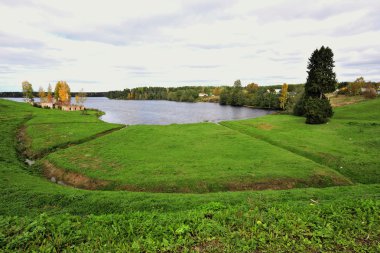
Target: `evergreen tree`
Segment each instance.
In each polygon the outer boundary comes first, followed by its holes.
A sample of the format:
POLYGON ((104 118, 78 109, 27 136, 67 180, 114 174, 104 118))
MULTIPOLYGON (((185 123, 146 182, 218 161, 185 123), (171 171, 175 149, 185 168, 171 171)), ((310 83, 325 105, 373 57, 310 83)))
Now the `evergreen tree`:
POLYGON ((333 70, 334 65, 333 54, 332 50, 328 47, 322 46, 319 50, 317 49, 313 52, 309 60, 308 67, 308 75, 306 85, 305 83, 304 106, 306 119, 306 123, 313 124, 319 124, 327 122, 329 118, 333 115, 332 108, 329 101, 324 94, 335 90, 337 82, 336 79, 336 75, 333 70))
POLYGON ((337 84, 336 75, 333 70, 334 66, 333 53, 331 49, 327 47, 322 46, 319 50, 317 49, 313 52, 309 60, 307 73, 308 73, 307 81, 305 85, 305 97, 318 97, 321 99, 323 98, 325 93, 334 92, 337 84))

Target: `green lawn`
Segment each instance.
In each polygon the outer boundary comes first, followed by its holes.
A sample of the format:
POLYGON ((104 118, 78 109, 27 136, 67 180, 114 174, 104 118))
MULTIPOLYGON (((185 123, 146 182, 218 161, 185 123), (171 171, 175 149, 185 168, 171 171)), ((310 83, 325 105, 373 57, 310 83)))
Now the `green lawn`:
POLYGON ((310 125, 304 124, 304 118, 287 115, 271 115, 259 118, 239 121, 222 122, 221 124, 225 126, 250 136, 256 139, 260 139, 310 159, 320 164, 323 164, 339 172, 353 181, 363 183, 380 183, 380 159, 379 155, 380 145, 380 99, 376 99, 348 106, 336 108, 334 116, 328 124, 320 125, 310 125))
POLYGON ((91 178, 113 181, 115 187, 143 191, 174 192, 202 192, 253 189, 269 189, 290 188, 300 186, 321 186, 349 184, 348 180, 332 170, 303 157, 260 140, 255 139, 225 127, 210 123, 161 126, 132 126, 109 135, 63 150, 50 154, 46 159, 57 167, 87 175, 91 178))
MULTIPOLYGON (((29 157, 39 157, 57 148, 89 140, 97 135, 124 127, 121 125, 106 123, 93 116, 98 112, 92 111, 87 111, 87 114, 83 115, 82 112, 76 111, 70 113, 58 110, 41 109, 30 106, 26 109, 26 122, 22 132, 26 141, 23 148, 26 148, 29 157)), ((12 106, 12 108, 17 108, 21 105, 13 106, 14 102, 4 100, 2 103, 5 106, 12 106)))
MULTIPOLYGON (((16 135, 19 127, 24 124, 30 113, 37 117, 46 111, 24 104, 0 100, 0 252, 7 252, 203 252, 375 252, 379 252, 380 224, 380 184, 357 184, 348 186, 283 190, 246 191, 197 194, 150 193, 122 191, 92 191, 77 189, 52 183, 40 176, 39 167, 27 167, 18 159, 16 135)), ((108 135, 120 134, 124 129, 108 135)))

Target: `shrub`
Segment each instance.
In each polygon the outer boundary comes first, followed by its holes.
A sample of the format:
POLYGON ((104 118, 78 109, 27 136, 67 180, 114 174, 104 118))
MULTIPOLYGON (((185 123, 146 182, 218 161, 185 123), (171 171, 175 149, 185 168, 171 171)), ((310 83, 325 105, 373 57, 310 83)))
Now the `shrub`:
POLYGON ((305 114, 305 98, 303 94, 298 100, 297 102, 296 100, 293 110, 293 114, 297 116, 304 116, 305 114))
POLYGON ((309 124, 317 124, 326 123, 330 117, 332 117, 333 113, 332 108, 328 99, 326 98, 319 99, 317 98, 309 98, 305 100, 305 109, 306 123, 309 124))
POLYGON ((376 90, 374 85, 368 84, 366 85, 366 89, 363 93, 363 96, 368 99, 371 99, 376 98, 377 94, 376 90))

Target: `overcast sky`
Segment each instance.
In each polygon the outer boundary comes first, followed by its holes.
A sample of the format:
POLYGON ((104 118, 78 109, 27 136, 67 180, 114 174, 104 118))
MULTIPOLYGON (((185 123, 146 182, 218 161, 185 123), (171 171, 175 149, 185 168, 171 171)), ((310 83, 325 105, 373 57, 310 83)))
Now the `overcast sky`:
POLYGON ((55 85, 57 80, 66 80, 74 92, 82 88, 87 91, 105 91, 144 86, 221 85, 232 85, 235 79, 241 79, 243 85, 253 82, 262 85, 305 82, 307 61, 313 51, 323 45, 328 46, 334 51, 338 81, 350 81, 362 75, 366 80, 380 81, 380 0, 326 0, 247 1, 201 0, 197 1, 151 0, 116 1, 78 0, 48 0, 42 1, 12 0, 0 0, 0 91, 21 91, 21 82, 28 79, 37 91, 39 86, 55 85))

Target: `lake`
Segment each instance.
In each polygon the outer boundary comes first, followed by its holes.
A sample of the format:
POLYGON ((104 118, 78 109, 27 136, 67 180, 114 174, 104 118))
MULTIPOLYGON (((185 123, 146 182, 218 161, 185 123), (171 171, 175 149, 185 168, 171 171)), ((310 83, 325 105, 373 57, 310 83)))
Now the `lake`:
MULTIPOLYGON (((216 103, 190 103, 155 100, 113 100, 103 97, 97 98, 93 97, 89 97, 85 103, 86 108, 95 108, 105 112, 101 119, 106 122, 114 123, 118 123, 130 125, 143 124, 151 124, 164 125, 176 123, 180 124, 185 123, 210 122, 218 122, 226 120, 233 120, 251 118, 257 117, 272 113, 273 111, 258 109, 254 109, 243 107, 222 106, 216 103)), ((21 102, 23 98, 7 98, 11 100, 21 102)))

